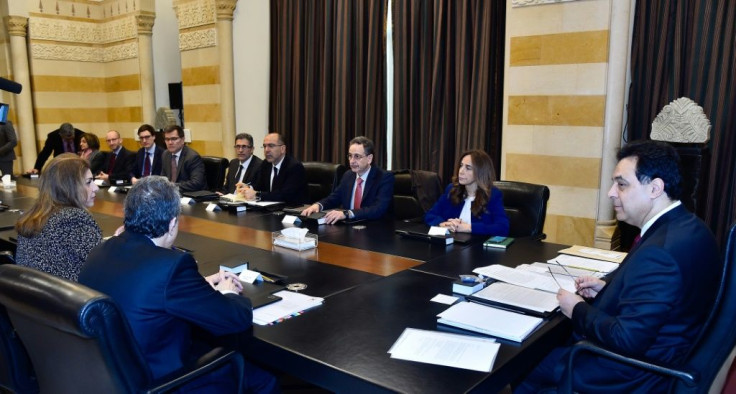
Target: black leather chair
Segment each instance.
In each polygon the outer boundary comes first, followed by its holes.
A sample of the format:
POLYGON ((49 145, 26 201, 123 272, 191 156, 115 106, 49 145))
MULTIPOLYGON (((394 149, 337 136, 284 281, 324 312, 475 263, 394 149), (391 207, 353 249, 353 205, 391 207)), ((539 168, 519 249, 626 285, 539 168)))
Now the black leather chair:
POLYGON ((336 188, 347 168, 345 165, 325 162, 315 162, 309 161, 304 163, 308 186, 308 201, 312 203, 316 202, 326 197, 336 188))
POLYGON ((393 201, 393 207, 394 215, 398 220, 415 221, 421 221, 424 215, 434 204, 442 193, 442 187, 439 177, 436 173, 427 171, 402 169, 393 171, 395 178, 393 201))
POLYGON ((229 162, 226 158, 211 156, 201 156, 205 166, 205 173, 207 184, 207 189, 211 191, 220 191, 224 186, 226 172, 229 162))
POLYGON ((12 325, 4 307, 0 305, 0 393, 4 390, 14 393, 38 393, 39 389, 31 363, 27 353, 12 325))
POLYGON ((504 207, 510 222, 510 229, 509 236, 514 237, 532 237, 540 240, 546 238, 543 229, 546 216, 546 211, 547 203, 550 193, 548 186, 512 181, 496 181, 493 185, 502 191, 504 207))
POLYGON ((15 264, 15 261, 14 256, 12 251, 6 251, 8 250, 4 251, 0 251, 0 265, 3 264, 15 264))
POLYGON ((240 353, 217 348, 201 358, 196 364, 156 381, 152 379, 150 370, 133 337, 126 319, 112 299, 105 295, 81 285, 26 267, 8 264, 0 266, 0 302, 5 308, 16 331, 27 351, 35 370, 41 392, 48 393, 132 393, 147 392, 154 393, 172 390, 193 379, 231 362, 238 380, 243 378, 243 359, 240 353))
POLYGON ((690 353, 682 365, 663 365, 627 357, 605 349, 588 340, 578 342, 573 347, 568 360, 567 373, 560 392, 571 393, 572 367, 575 357, 584 352, 591 352, 604 357, 670 378, 669 393, 708 393, 716 377, 736 345, 736 285, 736 224, 730 230, 726 247, 724 267, 717 298, 712 311, 705 324, 704 328, 690 353))

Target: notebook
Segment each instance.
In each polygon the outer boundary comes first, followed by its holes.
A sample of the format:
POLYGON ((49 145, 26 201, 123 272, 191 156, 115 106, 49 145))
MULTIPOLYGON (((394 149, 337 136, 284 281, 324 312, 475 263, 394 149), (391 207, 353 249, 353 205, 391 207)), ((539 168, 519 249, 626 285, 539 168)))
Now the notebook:
POLYGON ((191 198, 198 202, 205 201, 219 200, 219 194, 206 190, 201 190, 199 191, 194 191, 182 192, 182 196, 191 198))

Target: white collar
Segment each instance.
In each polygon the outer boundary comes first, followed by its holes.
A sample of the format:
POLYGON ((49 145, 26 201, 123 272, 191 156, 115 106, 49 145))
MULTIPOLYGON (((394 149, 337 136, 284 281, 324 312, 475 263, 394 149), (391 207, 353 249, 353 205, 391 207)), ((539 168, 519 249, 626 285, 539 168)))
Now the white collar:
POLYGON ((677 200, 654 216, 643 225, 640 232, 640 236, 643 236, 648 229, 654 224, 656 220, 666 213, 677 207, 681 205, 681 201, 677 200))

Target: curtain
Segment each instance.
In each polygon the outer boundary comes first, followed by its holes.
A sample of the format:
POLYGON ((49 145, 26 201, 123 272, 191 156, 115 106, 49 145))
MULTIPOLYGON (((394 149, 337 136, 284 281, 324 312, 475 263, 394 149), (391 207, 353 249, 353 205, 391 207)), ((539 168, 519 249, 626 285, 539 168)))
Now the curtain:
POLYGON ((734 196, 736 182, 736 2, 729 0, 648 0, 636 2, 631 67, 632 80, 629 94, 627 140, 648 138, 651 131, 651 123, 663 106, 680 97, 689 97, 703 107, 712 124, 710 145, 711 157, 708 179, 704 219, 714 232, 722 246, 725 242, 728 228, 736 219, 736 200, 734 196))
POLYGON ((503 1, 439 0, 394 0, 392 5, 394 52, 393 168, 411 168, 437 172, 446 184, 450 181, 461 152, 470 149, 482 149, 489 153, 494 162, 497 173, 500 169, 504 54, 506 5, 503 1))
POLYGON ((269 131, 284 134, 289 152, 301 160, 346 163, 347 142, 358 134, 373 139, 376 146, 373 162, 380 166, 386 166, 385 27, 386 0, 352 1, 348 0, 271 0, 271 69, 269 115, 269 131))

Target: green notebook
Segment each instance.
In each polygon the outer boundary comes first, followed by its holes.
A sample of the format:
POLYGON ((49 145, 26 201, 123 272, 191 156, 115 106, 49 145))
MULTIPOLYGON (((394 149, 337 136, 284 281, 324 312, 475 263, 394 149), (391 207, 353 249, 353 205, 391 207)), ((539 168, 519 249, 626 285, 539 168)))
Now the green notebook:
POLYGON ((513 243, 514 239, 513 237, 494 236, 485 241, 483 244, 484 247, 489 247, 502 249, 506 249, 509 245, 513 243))

